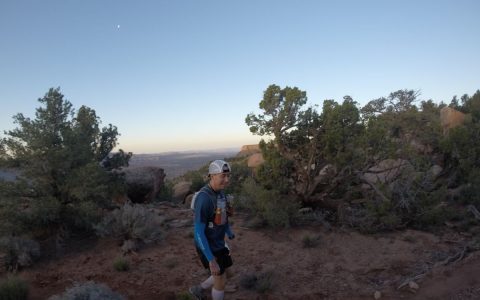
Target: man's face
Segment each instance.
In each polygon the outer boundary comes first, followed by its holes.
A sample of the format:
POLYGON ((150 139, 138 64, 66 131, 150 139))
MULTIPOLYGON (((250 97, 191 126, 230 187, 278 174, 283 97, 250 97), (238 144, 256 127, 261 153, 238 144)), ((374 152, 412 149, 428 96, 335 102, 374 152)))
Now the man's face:
POLYGON ((211 177, 210 184, 215 191, 216 189, 216 191, 225 189, 228 185, 230 180, 230 173, 228 172, 226 173, 215 174, 211 175, 211 177))

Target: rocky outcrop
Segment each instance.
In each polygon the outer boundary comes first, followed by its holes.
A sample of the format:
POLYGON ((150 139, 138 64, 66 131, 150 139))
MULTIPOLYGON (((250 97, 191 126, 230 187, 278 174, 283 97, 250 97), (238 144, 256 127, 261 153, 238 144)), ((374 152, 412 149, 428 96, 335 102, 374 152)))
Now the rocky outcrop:
POLYGON ((242 146, 240 151, 237 155, 237 157, 244 157, 249 156, 256 153, 262 153, 258 144, 254 144, 252 145, 246 145, 242 146))
POLYGON ((156 167, 136 167, 134 168, 128 168, 124 169, 126 182, 127 186, 127 195, 130 200, 134 203, 148 203, 153 201, 158 195, 164 183, 165 174, 163 169, 156 167))
POLYGON ((179 201, 183 202, 185 200, 186 196, 192 193, 191 188, 192 182, 188 181, 180 181, 173 186, 173 198, 175 201, 179 201))
POLYGON ((264 163, 264 159, 262 153, 254 153, 248 157, 247 164, 248 167, 251 168, 256 168, 264 163))
POLYGON ((465 114, 450 107, 443 107, 440 112, 440 119, 443 130, 443 135, 448 134, 449 130, 463 124, 465 120, 465 114))

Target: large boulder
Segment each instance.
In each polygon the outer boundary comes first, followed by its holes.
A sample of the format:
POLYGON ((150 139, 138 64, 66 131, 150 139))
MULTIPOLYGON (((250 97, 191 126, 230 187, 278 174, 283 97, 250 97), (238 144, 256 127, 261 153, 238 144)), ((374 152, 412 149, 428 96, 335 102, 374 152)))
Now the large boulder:
POLYGON ((364 175, 365 180, 372 184, 382 183, 382 184, 394 182, 403 172, 413 172, 413 167, 409 161, 401 159, 386 159, 381 161, 376 165, 370 168, 364 175))
POLYGON ((185 200, 186 196, 192 193, 191 189, 192 183, 193 182, 187 181, 180 181, 173 186, 173 198, 174 200, 183 202, 185 200))
POLYGON ((158 195, 164 183, 165 174, 163 168, 153 167, 133 167, 124 169, 126 182, 127 186, 127 195, 130 200, 134 203, 148 203, 153 201, 158 195))
POLYGON ((465 120, 465 114, 450 107, 443 107, 440 112, 440 119, 443 130, 443 135, 448 134, 449 130, 463 124, 465 120))

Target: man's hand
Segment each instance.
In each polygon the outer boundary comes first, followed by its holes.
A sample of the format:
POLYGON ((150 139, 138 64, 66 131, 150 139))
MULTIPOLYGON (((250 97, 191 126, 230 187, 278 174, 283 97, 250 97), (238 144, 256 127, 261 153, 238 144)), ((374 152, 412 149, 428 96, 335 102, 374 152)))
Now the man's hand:
POLYGON ((209 261, 209 267, 212 275, 216 276, 220 275, 220 269, 218 264, 214 258, 212 261, 209 261))

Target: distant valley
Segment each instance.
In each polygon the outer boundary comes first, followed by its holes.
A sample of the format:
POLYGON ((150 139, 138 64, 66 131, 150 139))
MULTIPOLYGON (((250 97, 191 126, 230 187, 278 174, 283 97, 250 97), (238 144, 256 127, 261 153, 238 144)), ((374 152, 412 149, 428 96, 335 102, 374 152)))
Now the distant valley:
POLYGON ((188 151, 170 152, 151 154, 134 154, 130 161, 130 167, 149 166, 160 167, 164 169, 167 179, 172 179, 186 173, 187 171, 196 170, 212 161, 216 159, 223 159, 236 156, 240 149, 227 148, 227 149, 196 151, 188 151))
MULTIPOLYGON (((148 166, 160 167, 163 168, 166 174, 166 179, 172 179, 182 175, 191 170, 196 170, 212 161, 216 159, 223 159, 236 156, 239 152, 241 148, 227 148, 227 149, 196 151, 186 151, 170 152, 150 154, 134 154, 130 160, 129 167, 148 166)), ((15 179, 19 172, 11 169, 0 169, 0 180, 6 180, 10 181, 15 179)))

